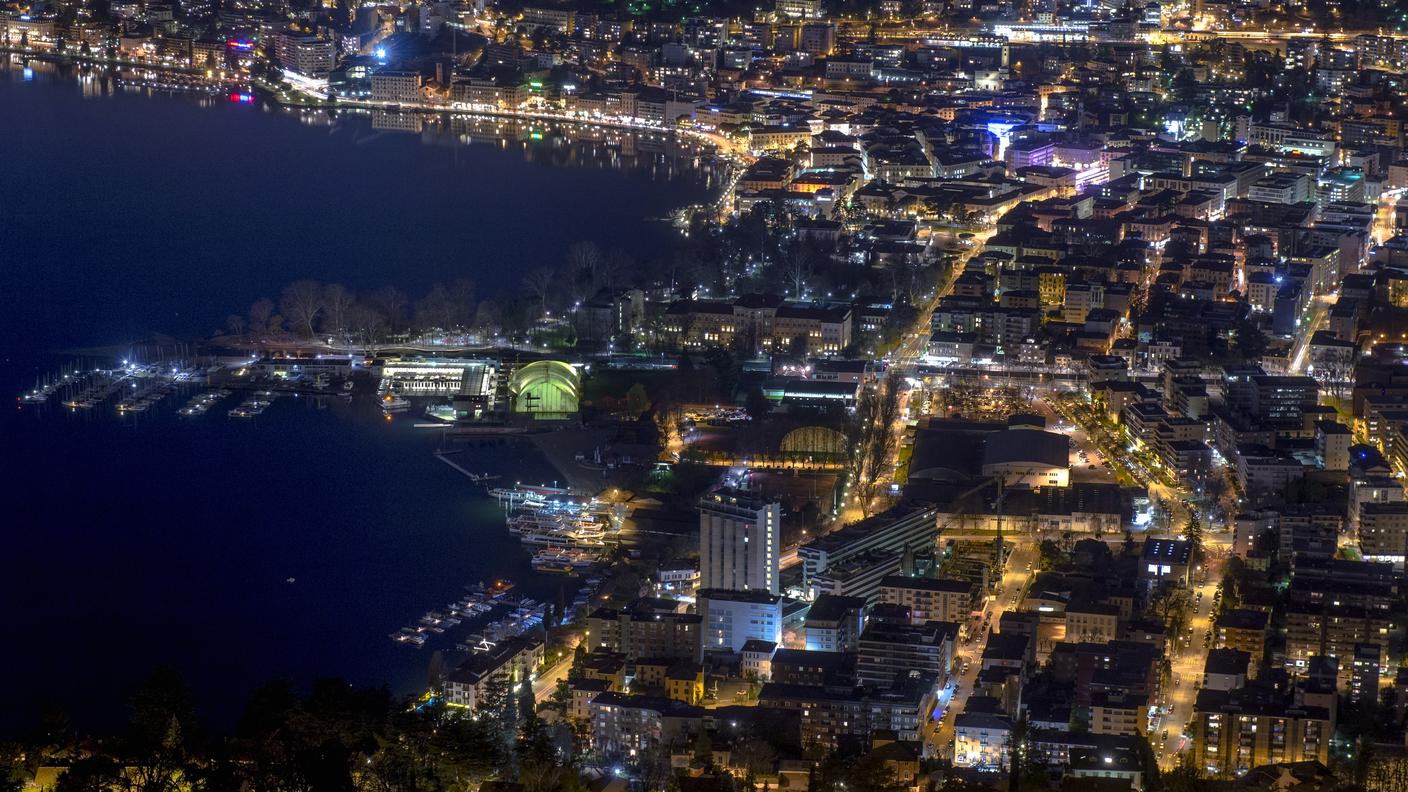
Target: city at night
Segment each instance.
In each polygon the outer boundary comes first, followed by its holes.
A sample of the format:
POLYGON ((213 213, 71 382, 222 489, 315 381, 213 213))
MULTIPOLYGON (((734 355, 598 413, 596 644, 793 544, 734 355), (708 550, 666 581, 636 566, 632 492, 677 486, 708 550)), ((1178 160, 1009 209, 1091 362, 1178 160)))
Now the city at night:
POLYGON ((1 567, 0 792, 1408 792, 1408 1, 1331 0, 0 0, 0 395, 0 494, 6 513, 1 567))

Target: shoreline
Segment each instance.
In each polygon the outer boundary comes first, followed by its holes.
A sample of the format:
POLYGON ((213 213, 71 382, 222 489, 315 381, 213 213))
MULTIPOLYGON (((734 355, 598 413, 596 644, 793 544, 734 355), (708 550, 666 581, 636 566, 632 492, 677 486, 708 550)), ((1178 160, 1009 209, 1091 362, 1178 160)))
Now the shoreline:
POLYGON ((245 83, 261 91, 269 100, 286 107, 341 109, 358 109, 445 115, 554 121, 590 126, 603 126, 683 135, 708 144, 717 152, 750 160, 752 156, 732 149, 721 135, 616 118, 583 117, 564 112, 529 112, 484 106, 464 107, 418 103, 377 102, 368 100, 320 96, 309 89, 290 82, 287 90, 313 101, 290 102, 278 97, 283 91, 252 75, 228 81, 215 80, 203 77, 203 70, 195 66, 116 59, 80 54, 47 52, 0 44, 0 53, 24 56, 52 62, 115 67, 145 68, 193 75, 214 86, 224 85, 231 81, 245 83))
POLYGON ((557 470, 570 489, 589 495, 596 495, 606 487, 607 478, 605 469, 594 470, 583 467, 576 462, 576 453, 590 454, 594 448, 608 443, 613 433, 606 429, 595 429, 583 426, 554 428, 544 432, 531 433, 525 436, 550 465, 557 470))
POLYGON ((637 122, 625 119, 582 117, 566 112, 508 110, 486 106, 462 107, 416 103, 385 103, 356 99, 342 99, 320 95, 310 87, 288 82, 286 91, 252 75, 219 80, 204 77, 202 70, 193 66, 133 61, 70 53, 38 52, 30 49, 0 44, 0 52, 57 63, 82 64, 112 68, 142 68, 190 75, 215 88, 246 84, 267 100, 281 107, 305 109, 346 109, 454 117, 504 118, 531 121, 548 121, 585 127, 594 126, 676 135, 692 139, 709 147, 712 154, 730 167, 724 189, 708 203, 695 205, 699 209, 709 208, 719 213, 733 186, 749 164, 757 159, 742 146, 715 132, 637 122), (290 101, 285 93, 292 93, 303 101, 290 101))

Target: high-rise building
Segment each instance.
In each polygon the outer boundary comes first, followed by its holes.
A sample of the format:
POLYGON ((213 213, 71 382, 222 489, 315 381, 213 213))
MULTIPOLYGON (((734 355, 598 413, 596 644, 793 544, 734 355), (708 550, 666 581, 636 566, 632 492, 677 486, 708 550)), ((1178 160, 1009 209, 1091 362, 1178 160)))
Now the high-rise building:
POLYGON ((1198 694, 1192 724, 1194 766, 1212 775, 1240 775, 1259 765, 1284 762, 1327 761, 1330 738, 1334 726, 1328 711, 1322 707, 1296 705, 1271 691, 1257 688, 1245 688, 1229 691, 1205 689, 1198 694))
POLYGON ((274 54, 282 69, 311 77, 323 77, 333 70, 335 63, 335 46, 333 41, 320 36, 286 31, 276 35, 274 42, 274 54))
POLYGON ((700 588, 739 591, 755 590, 779 594, 780 503, 753 497, 747 493, 732 489, 721 489, 707 495, 700 504, 700 588))

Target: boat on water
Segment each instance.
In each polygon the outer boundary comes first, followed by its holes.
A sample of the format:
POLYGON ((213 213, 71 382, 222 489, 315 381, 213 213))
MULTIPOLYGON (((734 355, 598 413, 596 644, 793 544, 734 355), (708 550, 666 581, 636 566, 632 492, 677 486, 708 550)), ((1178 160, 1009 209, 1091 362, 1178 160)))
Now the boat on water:
POLYGON ((587 549, 574 547, 549 547, 542 548, 535 552, 530 563, 539 572, 572 573, 588 569, 600 563, 602 559, 602 553, 587 549))
POLYGON ((197 416, 205 414, 212 407, 220 401, 230 395, 230 391, 222 390, 214 390, 199 394, 188 401, 186 405, 177 412, 184 416, 197 416))
POLYGON ((269 406, 270 402, 257 399, 253 399, 244 403, 228 412, 229 416, 235 418, 254 418, 261 414, 269 406))
POLYGON ((496 636, 495 641, 541 625, 545 606, 532 599, 511 594, 516 584, 509 580, 499 579, 489 583, 480 583, 466 586, 467 594, 462 598, 445 606, 443 610, 430 610, 420 617, 417 624, 409 626, 388 636, 396 642, 422 646, 430 635, 444 634, 449 629, 463 624, 465 620, 484 616, 497 609, 509 608, 507 613, 484 628, 488 635, 496 636))
POLYGON ((566 496, 570 494, 570 489, 544 485, 529 485, 517 484, 513 487, 501 487, 490 489, 489 494, 494 497, 512 501, 533 497, 537 500, 545 500, 549 498, 566 496))
POLYGON ((426 407, 425 416, 430 419, 452 424, 458 416, 453 405, 443 404, 434 404, 426 407))
POLYGON ((411 406, 411 402, 394 394, 389 393, 382 397, 381 408, 385 413, 397 413, 409 410, 411 406))
POLYGON ((398 642, 411 644, 417 647, 423 646, 427 639, 426 635, 414 628, 406 627, 399 631, 388 635, 391 639, 398 642))

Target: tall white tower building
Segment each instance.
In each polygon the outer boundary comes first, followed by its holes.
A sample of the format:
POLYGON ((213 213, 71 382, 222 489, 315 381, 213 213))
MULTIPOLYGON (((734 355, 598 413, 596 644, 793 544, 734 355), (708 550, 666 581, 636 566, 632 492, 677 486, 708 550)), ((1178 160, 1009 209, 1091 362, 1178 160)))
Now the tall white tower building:
POLYGON ((740 591, 753 590, 779 594, 780 503, 759 499, 748 493, 732 489, 720 489, 705 496, 700 505, 700 588, 740 591))

